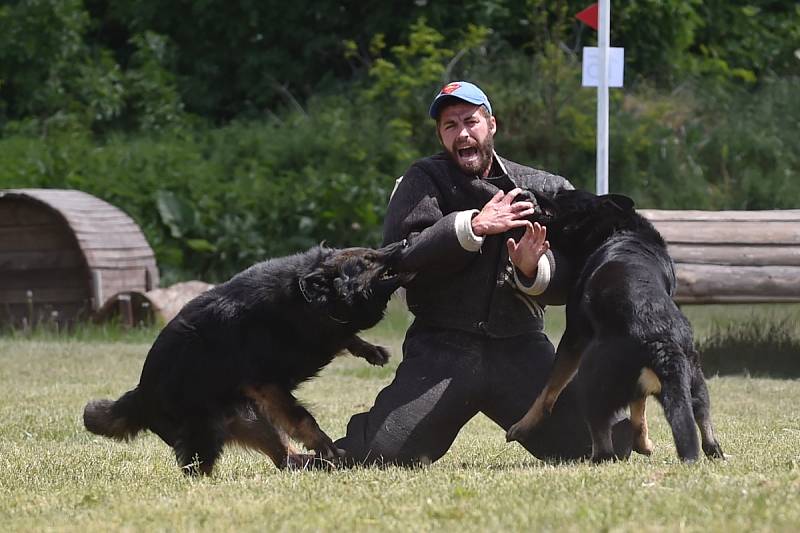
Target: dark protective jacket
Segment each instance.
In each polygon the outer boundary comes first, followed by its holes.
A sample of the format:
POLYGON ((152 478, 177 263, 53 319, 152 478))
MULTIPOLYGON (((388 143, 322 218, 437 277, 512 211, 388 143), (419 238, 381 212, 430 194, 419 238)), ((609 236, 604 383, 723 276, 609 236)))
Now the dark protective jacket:
POLYGON ((543 304, 564 304, 571 280, 571 271, 562 256, 548 252, 552 276, 549 286, 541 295, 533 298, 520 291, 515 281, 505 242, 511 234, 518 239, 523 232, 519 231, 485 237, 480 251, 468 251, 459 241, 455 225, 456 216, 460 211, 480 209, 501 189, 507 192, 515 187, 552 194, 561 189, 573 189, 572 185, 562 177, 511 162, 495 155, 495 161, 489 178, 465 175, 446 153, 442 153, 416 161, 399 182, 389 204, 384 225, 384 244, 407 239, 409 244, 401 269, 419 272, 405 290, 409 309, 419 321, 428 325, 482 333, 494 337, 509 337, 543 329, 543 304))

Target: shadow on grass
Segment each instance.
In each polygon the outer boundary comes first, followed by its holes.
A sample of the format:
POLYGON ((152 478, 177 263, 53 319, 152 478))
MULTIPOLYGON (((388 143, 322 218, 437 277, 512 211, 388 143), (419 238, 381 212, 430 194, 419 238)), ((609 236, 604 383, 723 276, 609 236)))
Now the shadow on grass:
POLYGON ((701 358, 703 368, 705 375, 748 375, 760 377, 787 378, 800 378, 800 336, 797 335, 795 322, 789 318, 778 320, 752 315, 749 320, 730 322, 724 325, 714 324, 709 335, 696 345, 701 358))

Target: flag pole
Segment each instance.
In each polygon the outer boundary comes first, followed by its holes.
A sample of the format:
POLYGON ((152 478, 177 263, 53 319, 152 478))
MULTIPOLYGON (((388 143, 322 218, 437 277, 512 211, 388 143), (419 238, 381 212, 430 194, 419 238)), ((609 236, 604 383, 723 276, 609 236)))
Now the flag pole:
POLYGON ((608 162, 609 158, 608 149, 609 96, 608 79, 608 73, 610 30, 610 0, 599 0, 599 27, 598 44, 599 66, 599 79, 597 97, 597 145, 596 190, 597 194, 608 194, 608 162))

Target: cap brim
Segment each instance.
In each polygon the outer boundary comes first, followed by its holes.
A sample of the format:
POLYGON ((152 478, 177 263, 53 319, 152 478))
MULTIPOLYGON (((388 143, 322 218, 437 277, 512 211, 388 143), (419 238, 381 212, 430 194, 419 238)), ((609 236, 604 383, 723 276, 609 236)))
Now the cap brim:
POLYGON ((449 101, 454 100, 458 100, 475 105, 483 105, 484 103, 482 99, 478 98, 474 98, 451 94, 439 94, 434 100, 429 109, 429 116, 434 119, 437 119, 439 114, 440 108, 449 101))

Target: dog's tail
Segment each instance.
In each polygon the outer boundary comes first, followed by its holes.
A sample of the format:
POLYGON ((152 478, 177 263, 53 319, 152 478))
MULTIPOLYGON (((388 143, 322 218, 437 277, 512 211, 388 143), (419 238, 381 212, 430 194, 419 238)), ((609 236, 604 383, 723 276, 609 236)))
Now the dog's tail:
POLYGON ((143 410, 140 405, 138 389, 133 389, 125 394, 116 401, 106 399, 100 400, 92 400, 85 406, 83 416, 84 425, 89 432, 119 440, 130 440, 146 427, 141 417, 143 410))
POLYGON ((658 343, 653 369, 661 383, 661 388, 658 398, 664 409, 665 416, 671 428, 678 455, 683 461, 692 462, 698 459, 700 447, 693 410, 691 389, 692 379, 692 372, 686 354, 677 346, 667 343, 658 343))

